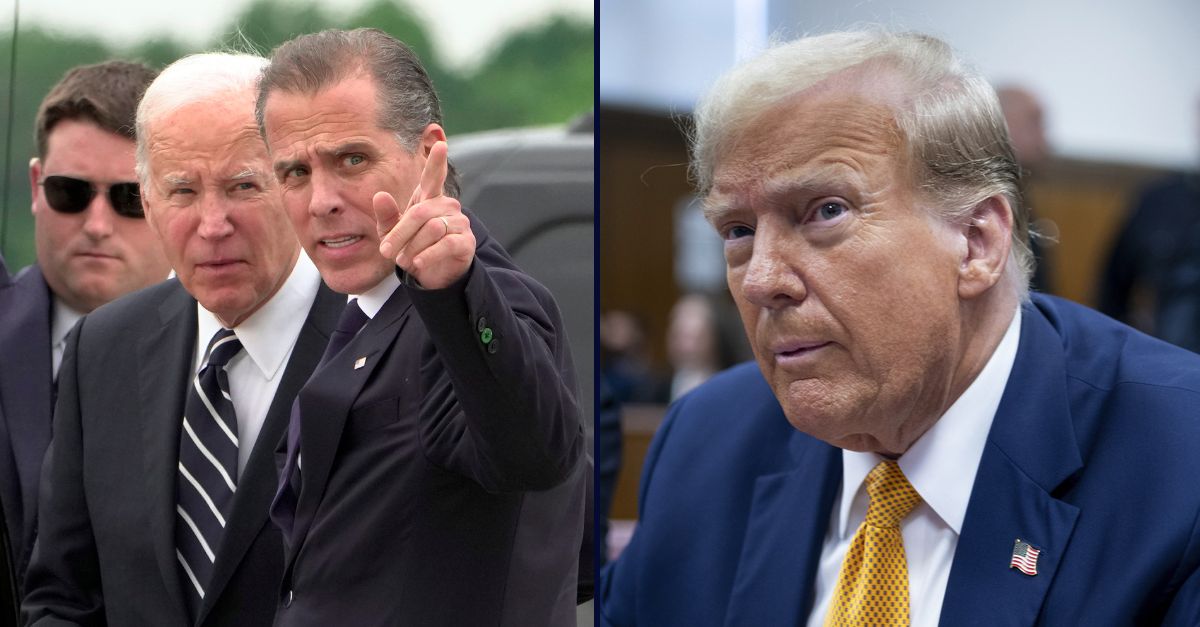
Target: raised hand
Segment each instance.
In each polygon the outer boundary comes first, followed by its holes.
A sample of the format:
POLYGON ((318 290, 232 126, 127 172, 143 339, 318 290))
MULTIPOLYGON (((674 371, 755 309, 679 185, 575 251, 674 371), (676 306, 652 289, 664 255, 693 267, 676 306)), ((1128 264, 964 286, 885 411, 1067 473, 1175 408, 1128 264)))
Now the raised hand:
POLYGON ((446 142, 438 141, 432 146, 418 185, 413 191, 403 212, 394 196, 386 192, 377 192, 372 199, 381 238, 380 253, 390 259, 407 272, 425 289, 439 289, 451 285, 468 271, 474 256, 476 242, 468 217, 464 215, 458 200, 442 195, 448 168, 446 142))

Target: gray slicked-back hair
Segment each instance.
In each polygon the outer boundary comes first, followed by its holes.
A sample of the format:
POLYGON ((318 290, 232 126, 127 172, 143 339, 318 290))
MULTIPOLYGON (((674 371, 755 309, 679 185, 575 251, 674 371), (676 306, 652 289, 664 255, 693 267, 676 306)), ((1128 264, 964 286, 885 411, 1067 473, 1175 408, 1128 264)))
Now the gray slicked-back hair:
MULTIPOLYGON (((401 146, 411 154, 417 149, 424 130, 430 124, 444 125, 440 101, 428 72, 412 49, 387 33, 374 28, 360 28, 352 30, 332 29, 300 36, 282 44, 273 51, 270 66, 264 71, 256 104, 256 117, 262 136, 266 137, 264 122, 266 104, 271 92, 279 92, 312 95, 360 73, 370 77, 376 88, 379 126, 393 132, 401 146)), ((446 195, 457 198, 459 194, 457 171, 450 162, 444 188, 446 195)))
POLYGON ((259 76, 268 63, 266 58, 249 54, 221 53, 201 53, 183 57, 165 68, 148 87, 137 108, 136 121, 137 148, 136 157, 137 173, 143 186, 149 181, 147 131, 156 120, 190 104, 226 100, 233 94, 246 98, 249 106, 253 104, 259 76))
POLYGON ((757 117, 794 95, 844 71, 869 62, 898 75, 908 92, 894 114, 915 188, 931 201, 945 221, 963 223, 976 205, 990 197, 1002 194, 1012 206, 1014 223, 1009 265, 1019 296, 1024 300, 1035 262, 1029 244, 1029 218, 1020 192, 1020 173, 995 92, 982 76, 962 62, 945 42, 926 35, 869 30, 831 33, 778 44, 723 75, 699 102, 693 115, 691 174, 703 196, 711 191, 714 168, 721 155, 757 117))

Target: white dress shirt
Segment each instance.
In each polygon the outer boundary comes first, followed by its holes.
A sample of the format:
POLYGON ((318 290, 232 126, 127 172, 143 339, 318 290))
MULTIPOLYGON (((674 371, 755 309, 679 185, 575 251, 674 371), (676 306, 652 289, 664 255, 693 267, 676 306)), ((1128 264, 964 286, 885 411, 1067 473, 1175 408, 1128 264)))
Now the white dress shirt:
POLYGON ((67 306, 57 298, 52 298, 52 319, 50 333, 52 357, 52 369, 53 379, 56 380, 62 361, 65 350, 65 338, 76 323, 84 314, 67 306))
MULTIPOLYGON (((283 375, 285 368, 318 290, 320 278, 317 270, 302 249, 293 271, 274 296, 233 330, 244 348, 226 366, 232 400, 238 424, 238 477, 242 475, 283 375)), ((193 379, 206 362, 205 352, 211 339, 222 326, 215 315, 198 304, 198 330, 195 350, 193 379)))
MULTIPOLYGON (((899 458, 898 463, 910 483, 923 499, 901 524, 909 578, 910 622, 913 627, 937 626, 950 570, 975 478, 989 431, 1014 363, 1019 342, 1021 314, 1018 308, 1003 338, 978 376, 938 421, 899 458)), ((824 622, 845 555, 859 526, 865 518, 869 500, 863 485, 866 476, 883 458, 876 454, 843 450, 843 480, 840 493, 833 505, 829 530, 824 541, 816 579, 814 608, 808 619, 808 627, 820 627, 824 622)))
POLYGON ((394 272, 389 272, 377 285, 359 295, 349 295, 346 300, 358 299, 358 305, 369 318, 374 318, 394 292, 401 284, 399 279, 394 272))

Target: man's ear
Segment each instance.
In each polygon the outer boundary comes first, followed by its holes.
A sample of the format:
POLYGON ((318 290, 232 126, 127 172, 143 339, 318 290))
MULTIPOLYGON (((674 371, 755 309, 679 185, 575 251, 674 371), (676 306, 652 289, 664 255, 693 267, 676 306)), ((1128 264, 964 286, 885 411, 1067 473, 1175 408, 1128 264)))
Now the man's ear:
POLYGON ((439 141, 446 142, 446 136, 442 127, 435 123, 430 123, 423 131, 420 140, 420 153, 423 158, 428 158, 433 145, 439 141))
POLYGON ((42 192, 39 182, 42 171, 42 167, 39 158, 35 157, 29 161, 29 176, 31 192, 31 212, 37 214, 37 206, 39 197, 42 192))
POLYGON ((1011 205, 1005 196, 997 194, 980 202, 972 209, 966 229, 967 248, 959 268, 959 283, 958 290, 960 298, 969 299, 981 296, 999 282, 1006 268, 1012 244, 1013 214, 1011 205))
POLYGON ((150 208, 146 193, 144 189, 139 189, 139 196, 143 211, 143 214, 148 225, 150 225, 153 230, 154 227, 154 222, 153 213, 150 208))

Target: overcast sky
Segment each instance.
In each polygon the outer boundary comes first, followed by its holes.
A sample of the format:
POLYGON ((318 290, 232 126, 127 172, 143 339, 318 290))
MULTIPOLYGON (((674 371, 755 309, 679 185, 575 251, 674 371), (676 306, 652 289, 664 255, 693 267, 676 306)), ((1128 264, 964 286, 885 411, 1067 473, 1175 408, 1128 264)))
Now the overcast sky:
MULTIPOLYGON (((177 40, 194 45, 205 43, 246 6, 251 0, 204 0, 200 2, 181 2, 176 0, 21 0, 19 18, 22 28, 32 25, 51 26, 65 31, 92 33, 118 46, 123 42, 140 40, 152 35, 167 34, 177 40)), ((539 22, 549 14, 560 12, 592 19, 594 3, 589 0, 413 0, 405 3, 423 18, 446 61, 457 68, 473 64, 500 39, 515 28, 539 22)), ((321 0, 320 5, 329 14, 353 13, 370 0, 321 0)), ((0 29, 11 30, 13 0, 0 0, 0 29)))

